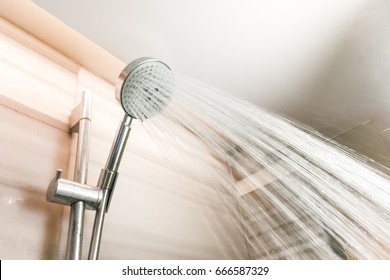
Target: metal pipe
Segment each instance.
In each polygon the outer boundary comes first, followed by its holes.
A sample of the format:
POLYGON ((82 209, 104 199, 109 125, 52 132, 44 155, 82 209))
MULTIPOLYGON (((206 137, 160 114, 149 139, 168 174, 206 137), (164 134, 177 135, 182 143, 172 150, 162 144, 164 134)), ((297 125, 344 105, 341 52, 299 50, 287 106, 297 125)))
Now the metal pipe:
POLYGON ((103 198, 101 202, 100 206, 96 211, 93 229, 90 247, 88 259, 91 260, 97 260, 99 255, 101 239, 102 235, 104 221, 108 199, 110 195, 110 190, 104 188, 103 193, 103 198))
MULTIPOLYGON (((71 121, 71 131, 78 131, 78 136, 75 165, 74 181, 83 184, 87 183, 89 152, 90 141, 91 123, 90 114, 91 116, 91 94, 88 92, 83 92, 82 101, 72 112, 71 121), (74 119, 78 119, 78 123, 74 123, 74 119)), ((66 254, 66 259, 71 260, 80 260, 82 257, 82 245, 84 226, 84 222, 85 204, 81 200, 71 205, 68 235, 66 254)))
POLYGON ((85 205, 83 201, 78 201, 71 206, 69 225, 67 242, 66 259, 71 260, 80 260, 82 257, 82 247, 83 235, 84 221, 85 205))
POLYGON ((117 133, 112 146, 104 169, 102 169, 99 179, 98 187, 103 190, 103 197, 100 206, 96 212, 88 259, 93 260, 99 259, 98 258, 103 228, 105 214, 108 210, 114 189, 118 173, 118 170, 131 128, 132 117, 126 114, 125 114, 117 133))
POLYGON ((131 129, 131 123, 133 118, 126 114, 125 114, 120 127, 118 131, 110 152, 108 159, 106 163, 105 169, 113 172, 117 172, 119 167, 120 163, 128 137, 129 134, 131 129))
POLYGON ((79 122, 79 128, 78 141, 76 155, 75 166, 74 177, 74 181, 79 183, 86 184, 87 182, 88 171, 89 151, 89 146, 91 130, 91 120, 88 118, 82 118, 79 122))

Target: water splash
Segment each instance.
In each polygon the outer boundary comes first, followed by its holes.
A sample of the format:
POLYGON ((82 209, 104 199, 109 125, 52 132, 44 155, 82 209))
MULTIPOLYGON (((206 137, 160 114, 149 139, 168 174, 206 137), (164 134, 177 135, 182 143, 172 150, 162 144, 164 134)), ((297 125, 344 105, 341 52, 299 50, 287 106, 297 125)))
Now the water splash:
MULTIPOLYGON (((174 94, 170 102, 161 114, 148 120, 148 100, 159 103, 161 98, 170 94, 148 93, 148 98, 142 98, 131 106, 133 113, 151 134, 165 139, 175 147, 193 154, 194 159, 199 164, 208 164, 221 175, 217 178, 216 191, 229 206, 233 198, 238 207, 226 207, 226 211, 236 226, 245 237, 250 258, 259 259, 390 259, 390 177, 372 166, 372 161, 324 137, 310 128, 282 117, 245 101, 227 95, 214 88, 179 74, 175 72, 174 94), (189 138, 199 142, 216 162, 206 162, 190 143, 189 138)), ((158 78, 142 81, 150 87, 158 83, 158 78)), ((244 256, 237 246, 237 257, 244 256)))

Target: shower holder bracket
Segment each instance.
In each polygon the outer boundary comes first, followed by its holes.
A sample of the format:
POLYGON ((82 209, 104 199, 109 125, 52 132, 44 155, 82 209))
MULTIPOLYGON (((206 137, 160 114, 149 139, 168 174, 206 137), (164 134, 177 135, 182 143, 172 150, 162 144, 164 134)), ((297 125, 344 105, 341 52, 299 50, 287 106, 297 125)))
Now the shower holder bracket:
MULTIPOLYGON (((67 180, 61 178, 62 170, 58 169, 47 190, 46 197, 47 201, 63 205, 71 205, 79 201, 84 202, 87 210, 96 210, 101 200, 101 192, 98 188, 86 185, 87 162, 84 158, 83 162, 76 159, 75 175, 74 181, 67 180), (79 169, 84 169, 81 173, 79 169)), ((79 134, 78 137, 78 149, 76 153, 76 157, 88 156, 89 143, 91 115, 92 92, 87 91, 83 91, 80 103, 73 108, 71 112, 69 127, 70 132, 79 134)))
POLYGON ((71 112, 70 121, 69 127, 71 132, 78 133, 79 133, 79 127, 80 121, 84 119, 91 120, 91 100, 92 96, 91 92, 87 91, 84 91, 82 96, 82 100, 76 107, 75 106, 71 112))
POLYGON ((99 206, 101 202, 102 198, 102 190, 93 186, 83 184, 61 178, 62 170, 57 170, 55 176, 50 183, 47 191, 46 196, 47 201, 63 205, 67 205, 69 206, 81 200, 85 205, 87 210, 96 210, 99 206))

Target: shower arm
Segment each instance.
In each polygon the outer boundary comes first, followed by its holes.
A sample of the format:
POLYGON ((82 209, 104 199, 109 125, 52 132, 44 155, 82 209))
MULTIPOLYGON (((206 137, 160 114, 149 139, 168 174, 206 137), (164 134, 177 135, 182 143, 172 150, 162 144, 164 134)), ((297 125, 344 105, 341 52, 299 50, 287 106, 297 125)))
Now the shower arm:
POLYGON ((112 145, 105 167, 101 171, 97 187, 102 191, 102 199, 96 211, 90 246, 88 259, 93 260, 98 259, 102 233, 105 215, 108 211, 118 175, 118 170, 121 160, 131 129, 132 117, 126 114, 125 114, 112 145))

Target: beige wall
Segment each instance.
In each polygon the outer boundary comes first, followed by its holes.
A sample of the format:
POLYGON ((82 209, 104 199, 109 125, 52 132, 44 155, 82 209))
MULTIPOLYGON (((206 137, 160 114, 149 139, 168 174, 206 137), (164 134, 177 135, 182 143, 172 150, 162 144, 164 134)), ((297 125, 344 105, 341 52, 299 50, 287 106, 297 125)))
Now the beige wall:
MULTIPOLYGON (((114 97, 114 86, 78 65, 68 58, 3 19, 0 19, 0 121, 1 125, 0 148, 2 154, 0 162, 0 259, 55 259, 64 257, 68 218, 68 208, 46 202, 45 197, 46 188, 56 169, 61 167, 68 178, 72 177, 72 163, 75 136, 70 134, 67 128, 71 111, 78 101, 83 90, 93 91, 91 148, 88 183, 94 185, 104 164, 119 122, 123 114, 114 97)), ((192 169, 190 156, 183 154, 180 159, 188 166, 173 168, 138 122, 135 122, 120 170, 120 175, 111 207, 106 219, 101 251, 101 259, 204 259, 243 258, 247 257, 240 229, 235 222, 228 219, 220 199, 222 195, 226 203, 233 205, 233 200, 215 190, 212 175, 202 178, 202 174, 210 173, 208 166, 188 172, 192 169)), ((86 217, 84 256, 86 255, 94 214, 91 210, 86 217)))
POLYGON ((59 255, 59 243, 61 236, 61 223, 64 208, 58 205, 50 204, 45 201, 45 188, 56 166, 66 172, 69 156, 70 143, 68 133, 41 121, 30 117, 7 106, 2 103, 0 110, 1 127, 0 142, 1 151, 0 170, 0 255, 0 259, 56 259, 59 255))

